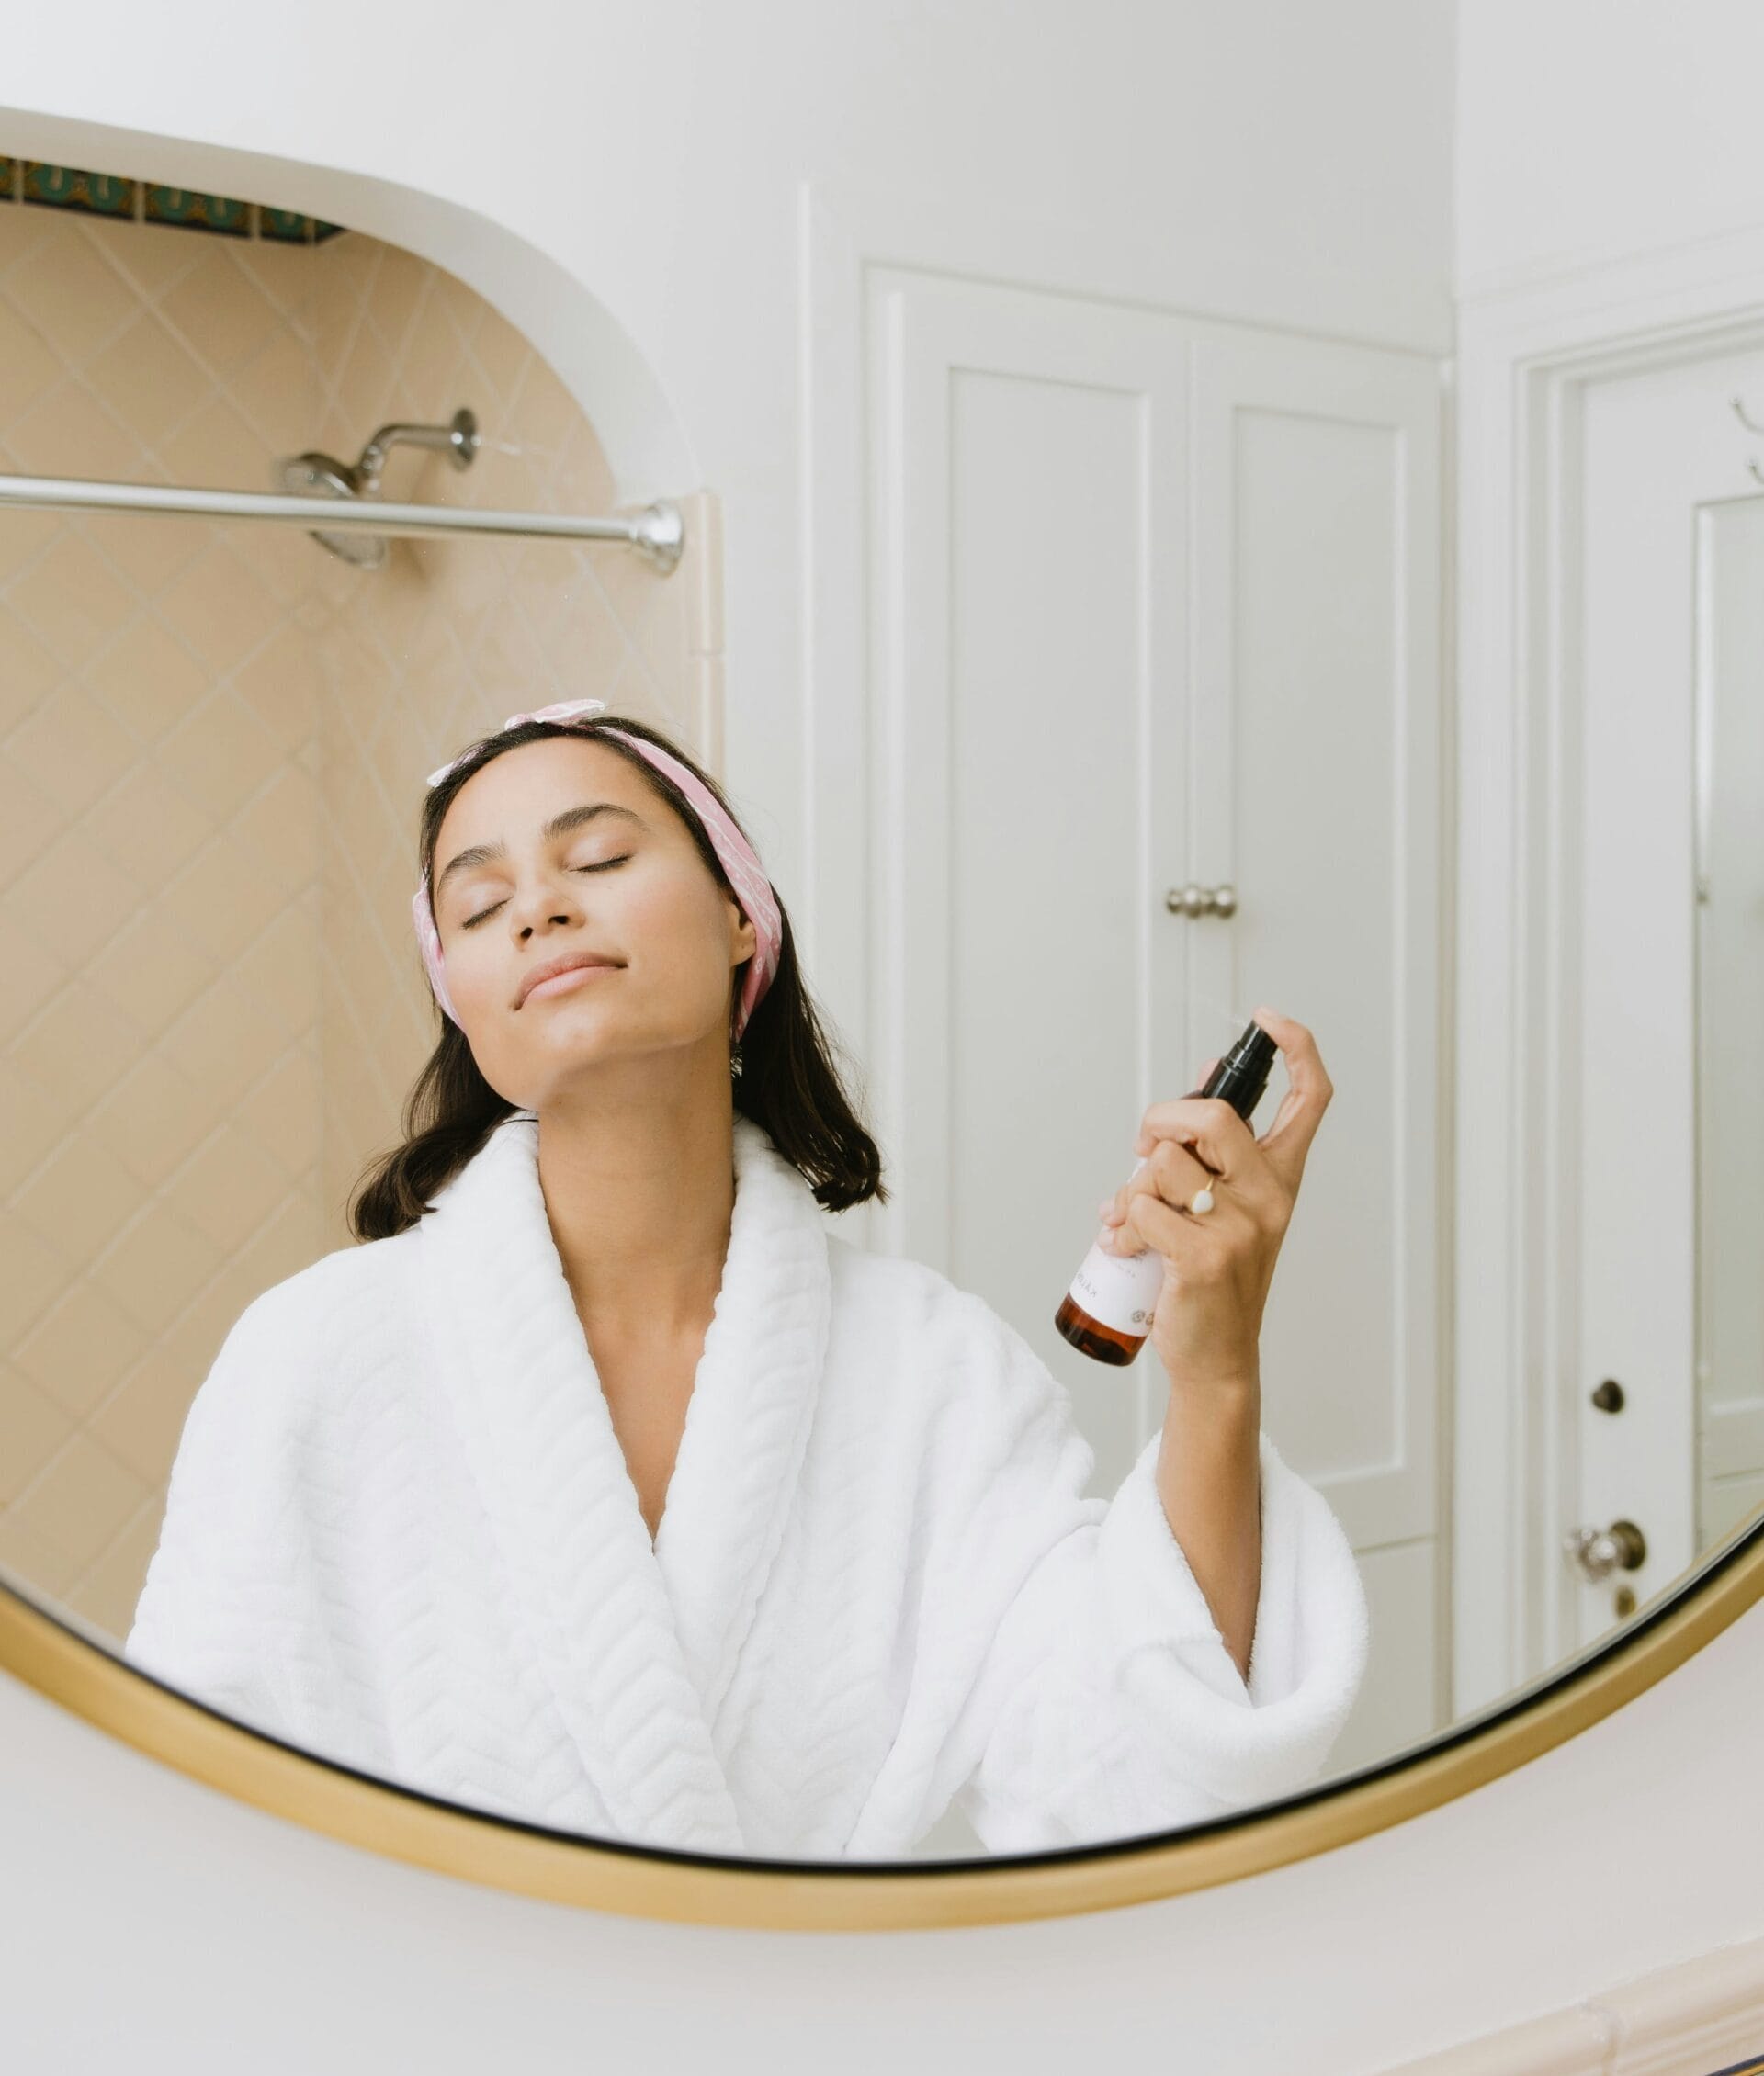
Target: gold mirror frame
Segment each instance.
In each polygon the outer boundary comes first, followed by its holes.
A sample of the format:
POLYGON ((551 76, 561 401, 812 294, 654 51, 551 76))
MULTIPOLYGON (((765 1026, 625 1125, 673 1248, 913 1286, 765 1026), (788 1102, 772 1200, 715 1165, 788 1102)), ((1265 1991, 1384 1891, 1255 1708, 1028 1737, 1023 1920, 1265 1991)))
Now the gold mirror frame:
POLYGON ((752 1861, 600 1841, 474 1811, 288 1746, 158 1683, 0 1580, 0 1669, 137 1750, 240 1800, 348 1844, 453 1877, 559 1903, 665 1921, 775 1930, 916 1930, 1054 1917, 1127 1906, 1229 1882, 1340 1846, 1430 1811, 1555 1748, 1653 1686, 1764 1596, 1764 1512, 1668 1586, 1623 1630, 1498 1703, 1408 1752, 1272 1805, 1173 1833, 987 1861, 812 1862, 752 1861))

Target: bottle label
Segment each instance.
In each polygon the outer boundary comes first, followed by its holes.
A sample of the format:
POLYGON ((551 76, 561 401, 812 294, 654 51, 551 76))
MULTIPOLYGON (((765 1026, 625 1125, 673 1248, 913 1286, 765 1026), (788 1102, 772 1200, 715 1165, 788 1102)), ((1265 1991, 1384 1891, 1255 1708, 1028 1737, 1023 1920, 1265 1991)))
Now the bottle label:
POLYGON ((1165 1258, 1152 1247, 1135 1256, 1123 1258, 1093 1245, 1072 1281, 1069 1295, 1097 1321, 1119 1332, 1142 1337, 1149 1333, 1157 1300, 1164 1280, 1165 1258))

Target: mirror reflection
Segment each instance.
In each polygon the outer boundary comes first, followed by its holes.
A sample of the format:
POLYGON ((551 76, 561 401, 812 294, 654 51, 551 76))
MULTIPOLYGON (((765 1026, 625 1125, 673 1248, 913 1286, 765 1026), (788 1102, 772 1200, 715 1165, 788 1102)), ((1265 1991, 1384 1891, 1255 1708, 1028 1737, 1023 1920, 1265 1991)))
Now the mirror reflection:
MULTIPOLYGON (((1434 358, 1099 303, 1056 327, 1001 289, 899 275, 872 285, 873 401, 895 473, 847 488, 937 581, 884 582, 872 683, 818 683, 813 742, 769 734, 725 698, 718 500, 685 494, 685 554, 672 573, 620 547, 0 509, 8 970, 0 1568, 145 1672, 313 1752, 479 1809, 636 1843, 794 1860, 982 1856, 1117 1840, 1246 1809, 1406 1750, 1611 1631, 1764 1502, 1755 1097, 1732 1039, 1758 1011, 1759 505, 1741 394, 1764 412, 1764 355, 1612 374, 1589 390, 1577 723, 1550 799, 1572 960, 1544 984, 1550 1080, 1522 1121, 1550 1187, 1528 1230, 1556 1266, 1536 1368, 1453 1378, 1452 851, 1440 562, 1444 476, 1434 358), (1648 1185, 1634 1187, 1636 1089, 1653 1091, 1648 1185)), ((356 231, 246 211, 249 233, 83 213, 9 177, 0 216, 6 471, 546 513, 628 508, 589 411, 503 316, 446 271, 356 231)))

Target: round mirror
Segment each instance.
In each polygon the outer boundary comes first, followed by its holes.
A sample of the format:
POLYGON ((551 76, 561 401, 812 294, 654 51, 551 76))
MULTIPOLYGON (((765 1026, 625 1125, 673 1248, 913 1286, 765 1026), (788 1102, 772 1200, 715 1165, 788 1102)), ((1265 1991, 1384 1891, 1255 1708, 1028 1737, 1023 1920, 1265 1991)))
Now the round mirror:
POLYGON ((708 491, 621 478, 578 386, 463 281, 372 234, 241 202, 180 214, 142 183, 1 161, 0 314, 15 344, 0 421, 6 913, 0 1648, 9 1667, 145 1748, 263 1803, 437 1867, 627 1909, 756 1922, 934 1923, 1094 1907, 1247 1873, 1399 1819, 1556 1743, 1659 1676, 1758 1595, 1764 1461, 1756 1104, 1741 1044, 1759 983, 1758 470, 1764 350, 1489 315, 1404 349, 869 263, 845 293, 864 229, 812 219, 812 516, 827 529, 812 708, 725 694, 722 510, 708 491), (1453 604, 1453 563, 1523 580, 1453 604), (860 468, 840 436, 858 395, 876 436, 860 468))

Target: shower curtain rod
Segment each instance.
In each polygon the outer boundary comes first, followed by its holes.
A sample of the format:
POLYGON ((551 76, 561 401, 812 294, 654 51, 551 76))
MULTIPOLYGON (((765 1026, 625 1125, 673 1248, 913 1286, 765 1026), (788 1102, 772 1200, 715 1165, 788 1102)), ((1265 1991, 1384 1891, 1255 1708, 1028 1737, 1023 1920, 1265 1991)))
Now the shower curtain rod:
POLYGON ((660 499, 631 517, 594 517, 309 497, 0 473, 0 506, 50 508, 79 512, 167 514, 297 525, 308 531, 349 530, 424 537, 471 535, 617 542, 631 545, 663 575, 676 567, 684 548, 684 525, 679 505, 660 499))

